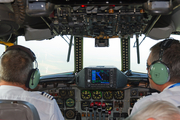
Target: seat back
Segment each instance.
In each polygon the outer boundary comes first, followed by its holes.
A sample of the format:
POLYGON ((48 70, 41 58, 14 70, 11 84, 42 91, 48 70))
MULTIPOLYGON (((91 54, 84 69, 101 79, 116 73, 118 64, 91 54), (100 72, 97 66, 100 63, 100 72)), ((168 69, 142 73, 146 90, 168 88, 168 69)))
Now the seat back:
POLYGON ((0 120, 40 120, 39 115, 36 109, 33 105, 29 103, 24 101, 10 100, 0 100, 0 120))

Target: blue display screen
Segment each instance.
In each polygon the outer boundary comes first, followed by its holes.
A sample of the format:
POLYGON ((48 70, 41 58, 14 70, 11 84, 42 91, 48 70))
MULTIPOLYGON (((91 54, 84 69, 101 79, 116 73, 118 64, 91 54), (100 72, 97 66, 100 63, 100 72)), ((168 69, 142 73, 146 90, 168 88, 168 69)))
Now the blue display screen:
POLYGON ((97 84, 95 83, 105 84, 109 84, 109 70, 92 70, 92 83, 97 84))

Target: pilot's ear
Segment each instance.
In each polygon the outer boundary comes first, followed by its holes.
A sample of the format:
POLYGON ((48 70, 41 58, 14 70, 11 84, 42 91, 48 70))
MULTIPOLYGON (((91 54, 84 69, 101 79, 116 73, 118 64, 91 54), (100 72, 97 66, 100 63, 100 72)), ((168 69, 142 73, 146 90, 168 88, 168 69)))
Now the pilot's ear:
POLYGON ((156 120, 153 118, 149 118, 146 120, 156 120))

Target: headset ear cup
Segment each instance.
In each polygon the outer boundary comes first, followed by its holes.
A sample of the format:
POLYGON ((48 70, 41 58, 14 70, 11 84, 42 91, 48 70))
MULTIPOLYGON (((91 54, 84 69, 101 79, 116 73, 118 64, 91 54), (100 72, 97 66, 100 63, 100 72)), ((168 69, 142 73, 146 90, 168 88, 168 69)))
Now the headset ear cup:
POLYGON ((26 87, 32 89, 36 88, 37 84, 38 85, 40 78, 40 74, 39 69, 35 68, 37 69, 32 69, 29 74, 28 78, 26 82, 26 87))
POLYGON ((150 74, 152 79, 155 83, 160 85, 164 84, 169 81, 170 78, 169 71, 168 67, 166 65, 159 61, 160 62, 155 62, 155 63, 151 65, 150 70, 150 74))

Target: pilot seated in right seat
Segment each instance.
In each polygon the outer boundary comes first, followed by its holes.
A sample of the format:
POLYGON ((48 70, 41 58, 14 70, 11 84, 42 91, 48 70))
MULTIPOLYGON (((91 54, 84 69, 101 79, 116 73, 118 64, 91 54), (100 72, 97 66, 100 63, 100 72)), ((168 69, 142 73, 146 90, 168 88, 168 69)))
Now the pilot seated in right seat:
POLYGON ((146 97, 145 97, 136 102, 132 110, 131 114, 132 114, 140 110, 144 105, 155 102, 155 101, 162 100, 167 101, 171 103, 177 107, 180 106, 180 43, 178 40, 170 39, 166 39, 156 44, 152 47, 150 48, 151 52, 147 60, 147 67, 149 80, 150 86, 153 89, 160 91, 160 93, 151 93, 153 94, 146 97))

